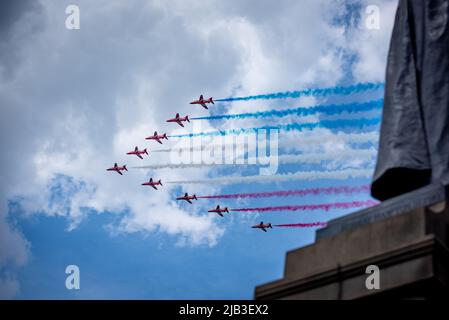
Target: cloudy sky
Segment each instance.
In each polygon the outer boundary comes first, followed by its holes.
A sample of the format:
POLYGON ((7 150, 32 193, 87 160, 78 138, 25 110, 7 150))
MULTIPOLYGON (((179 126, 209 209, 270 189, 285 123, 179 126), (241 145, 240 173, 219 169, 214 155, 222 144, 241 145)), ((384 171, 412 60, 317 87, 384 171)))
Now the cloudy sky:
MULTIPOLYGON (((157 193, 139 185, 150 177, 168 181, 203 180, 226 177, 258 176, 258 169, 235 166, 152 170, 130 169, 135 166, 172 163, 172 153, 151 151, 163 148, 189 147, 189 139, 173 139, 161 145, 143 139, 155 131, 176 134, 190 133, 192 127, 205 131, 272 126, 294 122, 316 122, 325 119, 319 115, 298 119, 292 116, 279 119, 235 119, 227 121, 197 121, 185 130, 164 121, 178 113, 198 117, 213 114, 230 114, 333 103, 362 102, 383 97, 381 90, 339 97, 244 101, 217 103, 208 111, 188 103, 202 94, 219 98, 384 81, 386 57, 397 2, 393 0, 334 1, 322 0, 243 1, 195 0, 112 1, 108 0, 83 1, 7 0, 0 3, 0 139, 2 147, 0 173, 0 298, 134 298, 138 299, 191 298, 252 298, 254 285, 281 278, 285 251, 313 242, 315 229, 275 229, 267 234, 248 228, 261 220, 282 223, 325 221, 357 209, 322 212, 293 212, 230 214, 223 218, 206 212, 219 203, 232 208, 292 204, 311 204, 370 199, 367 193, 353 197, 338 195, 315 197, 217 201, 201 199, 193 205, 173 201, 174 197, 186 192, 202 195, 367 184, 371 179, 330 179, 256 183, 176 185, 166 183, 157 193), (65 289, 65 267, 73 263, 81 269, 81 290, 65 289), (76 4, 80 10, 80 30, 66 29, 66 6, 76 4), (379 29, 367 28, 371 13, 365 10, 370 4, 379 7, 379 29), (135 147, 148 148, 150 156, 142 160, 125 154, 135 147), (127 165, 130 170, 122 176, 106 171, 115 162, 127 165)), ((322 128, 308 132, 280 133, 279 141, 287 145, 279 153, 335 155, 354 151, 346 136, 377 133, 322 128)), ((279 174, 305 171, 372 170, 375 158, 364 157, 309 164, 296 163, 280 168, 279 174)), ((377 148, 376 143, 357 148, 377 148)), ((357 117, 374 116, 363 113, 357 117)))

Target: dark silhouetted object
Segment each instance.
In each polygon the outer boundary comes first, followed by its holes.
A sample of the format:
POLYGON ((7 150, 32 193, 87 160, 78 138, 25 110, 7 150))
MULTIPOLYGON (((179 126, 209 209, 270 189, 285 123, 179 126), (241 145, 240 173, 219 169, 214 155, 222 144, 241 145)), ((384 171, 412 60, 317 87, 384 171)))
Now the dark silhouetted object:
POLYGON ((449 41, 448 28, 449 0, 424 0, 420 1, 400 0, 393 29, 387 67, 385 100, 383 112, 378 159, 371 190, 372 196, 380 200, 385 200, 424 186, 431 183, 449 184, 449 41))

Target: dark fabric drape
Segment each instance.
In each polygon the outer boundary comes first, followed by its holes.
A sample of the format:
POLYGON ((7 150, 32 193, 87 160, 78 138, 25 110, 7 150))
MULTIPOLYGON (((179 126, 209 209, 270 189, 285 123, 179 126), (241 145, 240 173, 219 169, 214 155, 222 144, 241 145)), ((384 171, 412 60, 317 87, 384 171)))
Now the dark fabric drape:
POLYGON ((380 200, 385 200, 433 182, 449 183, 449 65, 448 20, 449 0, 399 0, 390 46, 387 66, 385 95, 377 163, 371 189, 372 196, 380 200))

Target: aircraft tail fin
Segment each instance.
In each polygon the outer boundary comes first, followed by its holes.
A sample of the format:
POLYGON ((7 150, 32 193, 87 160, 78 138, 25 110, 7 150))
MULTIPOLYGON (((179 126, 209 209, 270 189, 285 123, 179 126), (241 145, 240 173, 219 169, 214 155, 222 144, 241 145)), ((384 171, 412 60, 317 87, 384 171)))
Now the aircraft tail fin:
POLYGON ((158 183, 162 186, 161 180, 159 179, 158 183))
POLYGON ((193 198, 196 200, 198 200, 195 194, 194 193, 193 198))
POLYGON ((211 98, 210 96, 210 101, 213 105, 214 103, 212 96, 211 98))
POLYGON ((154 134, 154 136, 157 136, 157 131, 155 131, 154 134))
POLYGON ((272 226, 270 222, 268 225, 268 228, 272 228, 272 226))
POLYGON ((186 117, 186 121, 189 122, 190 122, 188 115, 186 117))
POLYGON ((125 171, 129 171, 128 170, 126 166, 125 164, 123 167, 125 171))
POLYGON ((146 155, 148 155, 147 149, 146 148, 143 150, 146 155))
POLYGON ((165 132, 163 135, 163 139, 164 137, 167 141, 168 139, 168 138, 165 132))

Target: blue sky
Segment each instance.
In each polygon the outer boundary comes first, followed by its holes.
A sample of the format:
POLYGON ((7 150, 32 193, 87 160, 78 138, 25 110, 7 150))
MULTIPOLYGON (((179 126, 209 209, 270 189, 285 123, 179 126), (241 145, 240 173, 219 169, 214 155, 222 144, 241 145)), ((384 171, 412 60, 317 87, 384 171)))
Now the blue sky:
MULTIPOLYGON (((282 278, 285 252, 314 242, 315 229, 276 228, 265 233, 248 227, 260 221, 279 223, 326 221, 355 210, 254 213, 232 213, 221 218, 206 211, 218 204, 232 208, 326 203, 370 199, 369 194, 272 198, 252 200, 198 200, 193 205, 173 201, 175 197, 185 192, 203 195, 369 184, 370 177, 351 179, 305 179, 277 182, 230 184, 166 185, 156 192, 139 185, 150 177, 164 180, 203 180, 233 176, 259 176, 259 168, 230 166, 216 168, 147 170, 132 169, 123 176, 104 171, 115 162, 132 166, 171 163, 170 153, 151 153, 156 149, 185 147, 187 139, 171 140, 161 145, 143 139, 155 131, 183 135, 201 123, 201 131, 225 130, 331 119, 368 118, 380 115, 379 111, 327 116, 314 115, 298 119, 294 117, 216 121, 195 121, 184 130, 164 121, 178 112, 195 117, 217 114, 229 114, 335 103, 361 102, 382 98, 382 90, 360 92, 353 95, 228 102, 212 106, 210 112, 187 103, 202 94, 218 98, 383 81, 386 57, 396 4, 394 0, 362 1, 263 1, 190 1, 107 1, 5 1, 0 16, 0 93, 2 155, 0 194, 0 298, 15 299, 252 299, 255 285, 282 278), (81 30, 67 30, 64 25, 66 5, 74 3, 80 7, 81 30), (364 26, 365 8, 373 3, 380 8, 380 30, 369 30, 364 26), (67 290, 65 268, 72 264, 78 265, 81 272, 81 290, 67 290), (125 155, 136 145, 149 148, 150 156, 142 160, 125 155)), ((365 132, 375 134, 379 128, 375 127, 316 129, 303 132, 280 132, 280 154, 335 154, 376 147, 376 139, 360 142, 353 138, 365 132)), ((373 170, 375 158, 280 165, 277 175, 306 171, 373 170)))
MULTIPOLYGON (((76 299, 80 298, 115 299, 251 299, 255 285, 275 280, 283 274, 285 252, 312 242, 314 238, 314 229, 277 229, 270 233, 257 232, 248 227, 248 223, 257 223, 258 219, 249 218, 244 224, 240 221, 224 222, 229 228, 215 247, 179 247, 173 239, 159 232, 112 236, 107 229, 108 225, 117 223, 119 217, 105 213, 89 215, 74 231, 66 232, 67 219, 41 216, 20 220, 19 224, 23 233, 32 244, 32 253, 28 265, 19 272, 22 288, 19 298, 37 298, 76 299), (66 290, 65 285, 65 267, 71 264, 79 265, 81 272, 81 290, 66 290)), ((343 211, 334 211, 330 213, 315 212, 263 214, 263 220, 282 222, 308 222, 325 220, 341 215, 343 211)), ((296 203, 317 203, 311 196, 309 201, 304 199, 287 201, 283 200, 281 204, 296 203)), ((330 197, 322 197, 319 202, 331 202, 338 198, 330 197)), ((366 179, 350 182, 356 184, 365 183, 366 179)), ((323 186, 329 185, 329 181, 322 181, 323 186)), ((264 206, 264 201, 256 204, 264 206)), ((338 201, 346 200, 339 196, 338 201)))

